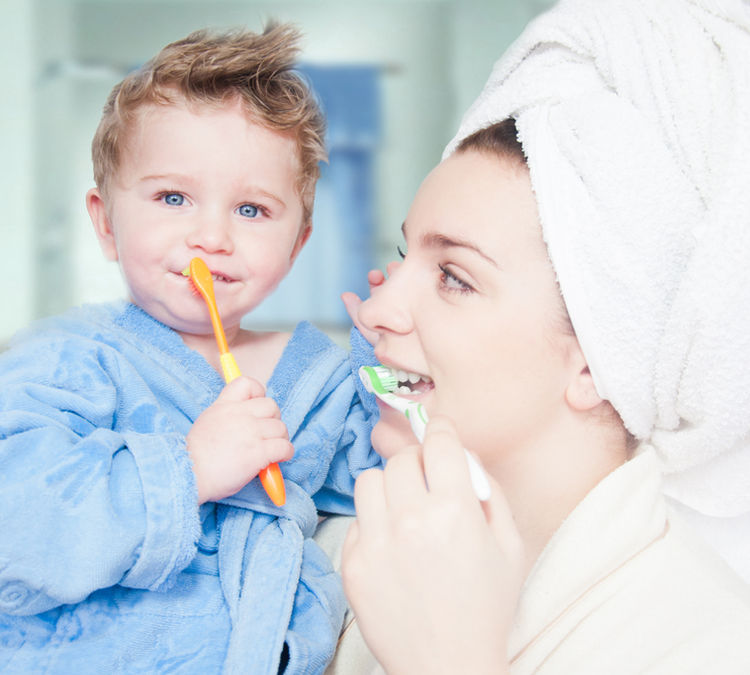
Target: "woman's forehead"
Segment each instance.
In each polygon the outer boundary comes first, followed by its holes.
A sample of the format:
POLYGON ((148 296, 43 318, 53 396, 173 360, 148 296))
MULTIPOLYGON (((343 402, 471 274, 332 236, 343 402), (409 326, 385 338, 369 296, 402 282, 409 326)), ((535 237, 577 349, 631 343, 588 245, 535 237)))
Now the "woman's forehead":
POLYGON ((463 246, 476 248, 497 262, 499 251, 512 247, 516 249, 531 245, 536 249, 545 251, 536 203, 527 170, 519 169, 518 163, 492 154, 470 150, 452 155, 435 167, 422 184, 402 228, 405 239, 412 244, 438 246, 448 241, 460 242, 463 246))

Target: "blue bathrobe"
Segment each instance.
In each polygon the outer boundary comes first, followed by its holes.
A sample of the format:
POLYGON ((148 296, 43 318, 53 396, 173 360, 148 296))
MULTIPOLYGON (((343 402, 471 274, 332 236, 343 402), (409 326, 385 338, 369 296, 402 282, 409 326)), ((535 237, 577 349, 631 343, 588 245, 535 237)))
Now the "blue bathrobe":
POLYGON ((19 336, 0 358, 0 671, 15 673, 277 673, 283 651, 287 673, 320 673, 333 654, 346 605, 341 585, 326 556, 310 538, 318 522, 318 510, 353 514, 352 483, 361 470, 382 464, 368 440, 375 410, 352 371, 355 357, 372 358, 364 340, 354 345, 350 356, 307 322, 297 326, 268 384, 267 393, 277 401, 295 448, 295 458, 282 464, 288 502, 279 509, 270 502, 256 478, 232 498, 198 507, 196 486, 184 439, 194 421, 224 387, 220 376, 174 332, 132 304, 122 302, 81 308, 48 320, 19 336))

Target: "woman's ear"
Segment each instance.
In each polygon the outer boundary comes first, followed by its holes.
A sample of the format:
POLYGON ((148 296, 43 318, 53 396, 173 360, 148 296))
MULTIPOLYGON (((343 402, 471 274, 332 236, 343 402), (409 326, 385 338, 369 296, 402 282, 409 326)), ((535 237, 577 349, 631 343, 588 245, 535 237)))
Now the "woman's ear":
POLYGON ((574 410, 582 412, 593 409, 603 401, 596 390, 589 368, 586 365, 572 380, 569 384, 566 390, 566 401, 574 410))
POLYGON ((86 206, 102 251, 106 259, 112 261, 118 261, 118 254, 114 234, 104 201, 98 188, 91 188, 86 195, 86 206))
POLYGON ((571 356, 572 360, 571 365, 572 376, 565 391, 565 399, 569 406, 574 410, 581 412, 593 409, 603 401, 597 391, 589 368, 579 344, 577 340, 571 356))

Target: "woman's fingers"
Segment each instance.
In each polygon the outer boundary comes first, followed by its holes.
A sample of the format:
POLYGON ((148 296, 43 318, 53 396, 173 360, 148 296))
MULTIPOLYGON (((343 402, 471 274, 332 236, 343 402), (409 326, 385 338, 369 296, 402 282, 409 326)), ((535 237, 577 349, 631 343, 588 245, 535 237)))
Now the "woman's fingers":
POLYGON ((387 514, 387 505, 384 487, 384 472, 379 469, 370 469, 363 472, 356 480, 354 492, 354 500, 359 530, 368 535, 383 529, 387 514))
POLYGON ((454 425, 451 420, 443 416, 434 416, 428 423, 425 433, 423 452, 424 469, 430 492, 451 494, 462 493, 474 495, 466 452, 459 438, 454 425))
POLYGON ((342 553, 342 576, 345 589, 365 640, 387 672, 490 672, 505 661, 505 643, 522 578, 517 560, 515 528, 498 535, 484 513, 499 523, 505 506, 499 486, 494 481, 486 512, 481 509, 471 486, 464 450, 451 423, 436 417, 424 439, 424 467, 418 445, 391 458, 384 470, 363 472, 355 487, 356 522, 349 530, 342 553))
MULTIPOLYGON (((461 443, 454 425, 448 417, 436 416, 427 424, 423 453, 424 472, 430 491, 436 495, 462 495, 473 502, 477 502, 466 452, 461 443)), ((509 504, 501 487, 490 475, 482 471, 490 489, 489 498, 481 503, 485 518, 494 536, 502 543, 509 556, 517 559, 521 554, 522 546, 509 504)))
POLYGON ((403 517, 403 514, 416 507, 426 497, 427 489, 421 458, 421 448, 417 444, 405 448, 389 459, 384 470, 384 482, 385 498, 390 512, 397 518, 403 517))

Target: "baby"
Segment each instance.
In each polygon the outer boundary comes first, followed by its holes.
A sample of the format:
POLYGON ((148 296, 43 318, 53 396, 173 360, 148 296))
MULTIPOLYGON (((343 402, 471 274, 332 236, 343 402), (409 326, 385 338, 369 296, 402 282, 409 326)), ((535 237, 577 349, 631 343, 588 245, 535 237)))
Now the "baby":
POLYGON ((93 142, 95 186, 85 199, 103 254, 120 265, 129 300, 80 308, 40 322, 16 338, 0 359, 0 621, 0 670, 18 672, 198 672, 321 673, 333 653, 346 605, 338 576, 312 538, 320 511, 351 514, 353 483, 359 472, 382 463, 370 446, 371 411, 364 407, 351 366, 370 351, 356 331, 351 357, 308 323, 300 323, 292 334, 248 331, 239 324, 285 277, 309 237, 318 164, 324 158, 324 118, 307 85, 293 70, 299 36, 291 25, 271 25, 262 33, 200 31, 170 45, 112 90, 93 142), (196 256, 209 266, 229 346, 244 374, 224 387, 208 309, 182 272, 196 256), (254 477, 272 462, 283 462, 286 505, 275 507, 254 477))

